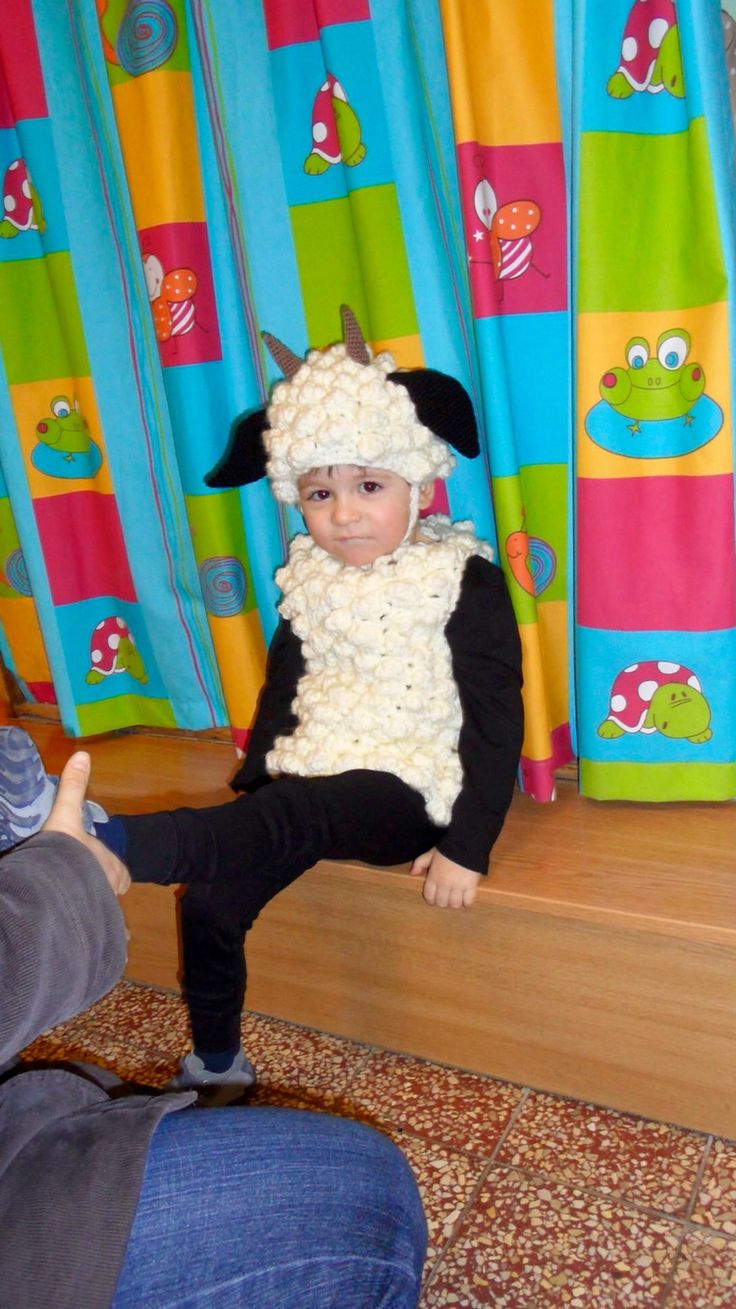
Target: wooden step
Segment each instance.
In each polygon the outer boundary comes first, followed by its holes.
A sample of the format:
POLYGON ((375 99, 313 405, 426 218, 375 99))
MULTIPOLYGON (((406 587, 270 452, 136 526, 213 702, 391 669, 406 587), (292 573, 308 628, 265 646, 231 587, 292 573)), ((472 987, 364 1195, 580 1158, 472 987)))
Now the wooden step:
MULTIPOLYGON (((424 904, 419 883, 404 870, 324 863, 309 872, 265 909, 249 938, 249 1003, 254 1009, 331 1032, 701 1130, 736 1137, 736 819, 732 805, 599 803, 581 798, 572 783, 562 783, 556 803, 542 807, 517 795, 475 907, 468 911, 433 910, 424 904)), ((144 811, 181 804, 212 804, 229 797, 226 781, 234 765, 231 748, 216 741, 131 734, 87 742, 93 757, 93 796, 114 811, 144 811)), ((178 963, 173 890, 136 886, 123 902, 131 931, 129 978, 175 988, 178 963)), ((34 722, 29 727, 54 769, 71 749, 57 728, 34 722)))

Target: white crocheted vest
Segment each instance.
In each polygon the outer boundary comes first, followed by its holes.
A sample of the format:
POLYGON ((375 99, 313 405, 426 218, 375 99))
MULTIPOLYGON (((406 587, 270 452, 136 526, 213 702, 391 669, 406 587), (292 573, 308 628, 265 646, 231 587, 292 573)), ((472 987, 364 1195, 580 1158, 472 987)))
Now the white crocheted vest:
POLYGON ((306 667, 292 706, 299 722, 293 735, 278 737, 266 760, 268 772, 302 776, 331 775, 356 768, 392 772, 423 795, 430 818, 438 825, 446 826, 463 778, 458 751, 461 709, 444 629, 456 605, 466 563, 473 554, 493 559, 492 549, 475 537, 470 522, 456 524, 439 514, 423 521, 421 541, 405 544, 367 566, 344 565, 325 552, 307 535, 296 536, 291 544, 288 563, 275 576, 283 595, 279 609, 300 639, 306 667))

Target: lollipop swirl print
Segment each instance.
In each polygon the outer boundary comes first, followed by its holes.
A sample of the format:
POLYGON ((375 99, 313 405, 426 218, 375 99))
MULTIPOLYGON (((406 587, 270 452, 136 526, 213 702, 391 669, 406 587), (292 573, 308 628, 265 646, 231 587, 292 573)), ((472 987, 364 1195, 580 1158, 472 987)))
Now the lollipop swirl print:
POLYGON ((103 22, 110 0, 96 0, 97 11, 105 57, 109 62, 120 67, 131 76, 137 76, 153 70, 167 62, 175 51, 178 39, 178 23, 176 14, 168 0, 129 0, 119 26, 114 47, 107 37, 103 22))
POLYGON ((206 608, 212 616, 225 617, 234 616, 242 611, 245 604, 247 589, 245 571, 241 562, 234 556, 214 556, 204 560, 199 569, 200 584, 206 608))

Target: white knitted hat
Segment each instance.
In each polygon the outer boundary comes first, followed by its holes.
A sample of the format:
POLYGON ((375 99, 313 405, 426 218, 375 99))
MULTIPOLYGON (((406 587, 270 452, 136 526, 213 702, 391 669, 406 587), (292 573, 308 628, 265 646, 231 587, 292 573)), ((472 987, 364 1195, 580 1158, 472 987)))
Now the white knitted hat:
POLYGON ((349 307, 342 306, 344 340, 323 350, 310 350, 304 360, 271 335, 263 332, 264 342, 284 373, 284 380, 275 385, 269 405, 236 421, 226 454, 205 480, 210 487, 230 487, 254 481, 267 474, 276 500, 298 504, 298 479, 313 468, 346 464, 386 469, 400 475, 414 488, 448 476, 456 464, 448 442, 470 458, 480 450, 472 406, 466 391, 455 379, 430 369, 399 370, 387 351, 373 356, 349 307))
POLYGON ((419 421, 408 391, 387 379, 397 368, 391 354, 370 355, 368 364, 357 363, 349 354, 347 345, 340 342, 323 352, 312 350, 292 379, 276 384, 268 411, 269 428, 264 432, 268 474, 276 500, 294 504, 299 500, 298 479, 312 468, 336 465, 353 465, 386 469, 403 477, 409 484, 420 485, 448 476, 456 463, 448 446, 419 421))

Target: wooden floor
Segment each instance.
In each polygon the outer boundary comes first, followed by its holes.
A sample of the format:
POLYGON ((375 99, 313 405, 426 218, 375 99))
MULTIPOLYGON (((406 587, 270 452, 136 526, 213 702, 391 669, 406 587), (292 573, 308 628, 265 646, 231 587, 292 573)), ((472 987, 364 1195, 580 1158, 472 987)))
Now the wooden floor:
MULTIPOLYGON (((542 807, 518 795, 495 851, 492 870, 472 911, 430 910, 407 872, 324 863, 287 890, 261 916, 249 940, 250 1004, 256 1011, 525 1084, 731 1137, 736 1136, 736 815, 733 805, 605 805, 581 798, 571 782, 560 784, 557 802, 542 807)), ((224 742, 166 735, 130 734, 87 741, 93 760, 93 796, 115 812, 225 801, 235 756, 224 742)), ((131 936, 128 977, 175 988, 178 960, 173 891, 137 886, 125 900, 131 936)), ((71 748, 56 725, 24 722, 41 747, 50 770, 57 770, 71 748)))

